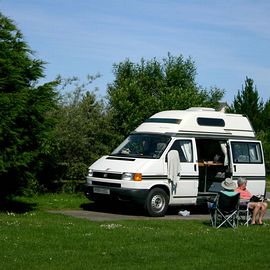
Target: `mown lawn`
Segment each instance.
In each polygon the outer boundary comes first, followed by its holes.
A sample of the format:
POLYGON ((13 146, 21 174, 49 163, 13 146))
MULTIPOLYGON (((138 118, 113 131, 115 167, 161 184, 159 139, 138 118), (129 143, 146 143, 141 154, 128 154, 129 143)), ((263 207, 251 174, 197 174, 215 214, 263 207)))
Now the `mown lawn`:
POLYGON ((20 208, 16 213, 5 207, 0 214, 0 269, 270 269, 270 230, 269 221, 263 226, 241 227, 235 230, 226 228, 218 229, 210 228, 208 220, 202 221, 172 220, 152 220, 105 222, 94 222, 46 212, 47 209, 79 208, 80 204, 88 202, 83 196, 67 195, 48 195, 31 198, 19 198, 27 212, 20 208))

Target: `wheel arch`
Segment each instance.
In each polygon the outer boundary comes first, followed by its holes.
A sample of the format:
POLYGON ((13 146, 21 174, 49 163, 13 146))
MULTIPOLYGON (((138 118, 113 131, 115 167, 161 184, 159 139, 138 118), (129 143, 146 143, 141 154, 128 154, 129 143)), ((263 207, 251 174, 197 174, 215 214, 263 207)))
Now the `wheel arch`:
POLYGON ((156 184, 158 185, 153 185, 149 190, 149 192, 155 188, 159 188, 164 190, 170 199, 170 190, 168 186, 166 185, 160 184, 156 184))

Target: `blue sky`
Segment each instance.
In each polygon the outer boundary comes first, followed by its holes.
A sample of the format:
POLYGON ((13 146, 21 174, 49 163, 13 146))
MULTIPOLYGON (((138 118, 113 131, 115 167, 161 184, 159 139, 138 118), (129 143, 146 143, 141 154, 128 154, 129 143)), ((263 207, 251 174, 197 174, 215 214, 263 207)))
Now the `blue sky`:
POLYGON ((52 81, 59 73, 64 77, 77 76, 84 80, 87 74, 93 75, 99 72, 102 76, 92 85, 99 88, 98 96, 106 95, 106 85, 114 80, 112 71, 113 63, 118 63, 128 58, 132 61, 139 62, 141 58, 148 59, 155 57, 160 60, 167 56, 168 51, 175 56, 182 54, 185 58, 190 56, 193 60, 197 69, 196 82, 204 88, 217 87, 225 90, 225 96, 223 100, 230 104, 239 89, 241 89, 247 76, 253 79, 260 95, 265 102, 270 96, 270 1, 266 0, 200 0, 135 0, 78 0, 74 1, 68 0, 0 0, 0 9, 2 13, 15 21, 30 46, 36 53, 36 57, 47 62, 45 73, 47 81, 52 81))

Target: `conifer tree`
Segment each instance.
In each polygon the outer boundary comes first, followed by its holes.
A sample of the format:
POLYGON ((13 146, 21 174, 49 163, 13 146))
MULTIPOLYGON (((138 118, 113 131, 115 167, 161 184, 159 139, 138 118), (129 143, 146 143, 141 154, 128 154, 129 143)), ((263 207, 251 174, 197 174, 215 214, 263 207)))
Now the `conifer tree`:
POLYGON ((242 88, 242 90, 238 92, 237 96, 235 97, 232 105, 228 111, 231 112, 235 113, 239 113, 247 115, 252 124, 255 131, 257 131, 261 130, 262 126, 261 116, 263 109, 263 102, 260 98, 255 85, 254 87, 254 81, 250 78, 246 77, 245 84, 242 88))
POLYGON ((34 54, 25 41, 21 32, 17 28, 13 21, 0 13, 0 150, 0 196, 5 196, 20 192, 25 188, 33 188, 37 183, 35 176, 39 166, 41 166, 40 162, 42 153, 46 152, 46 147, 50 130, 53 124, 52 119, 47 118, 46 114, 56 103, 56 94, 54 90, 55 82, 45 84, 37 86, 38 80, 44 76, 43 71, 44 62, 34 58, 34 54))

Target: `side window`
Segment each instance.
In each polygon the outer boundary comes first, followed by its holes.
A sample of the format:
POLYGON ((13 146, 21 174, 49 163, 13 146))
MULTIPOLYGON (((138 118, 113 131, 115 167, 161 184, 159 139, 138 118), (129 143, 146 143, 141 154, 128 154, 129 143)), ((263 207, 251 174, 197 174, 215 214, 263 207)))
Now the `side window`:
POLYGON ((190 140, 176 140, 173 144, 170 150, 177 150, 179 154, 180 160, 182 162, 193 162, 193 156, 192 141, 190 140))
POLYGON ((259 143, 247 142, 233 142, 231 143, 232 147, 233 161, 235 163, 262 163, 262 155, 260 145, 259 143))

